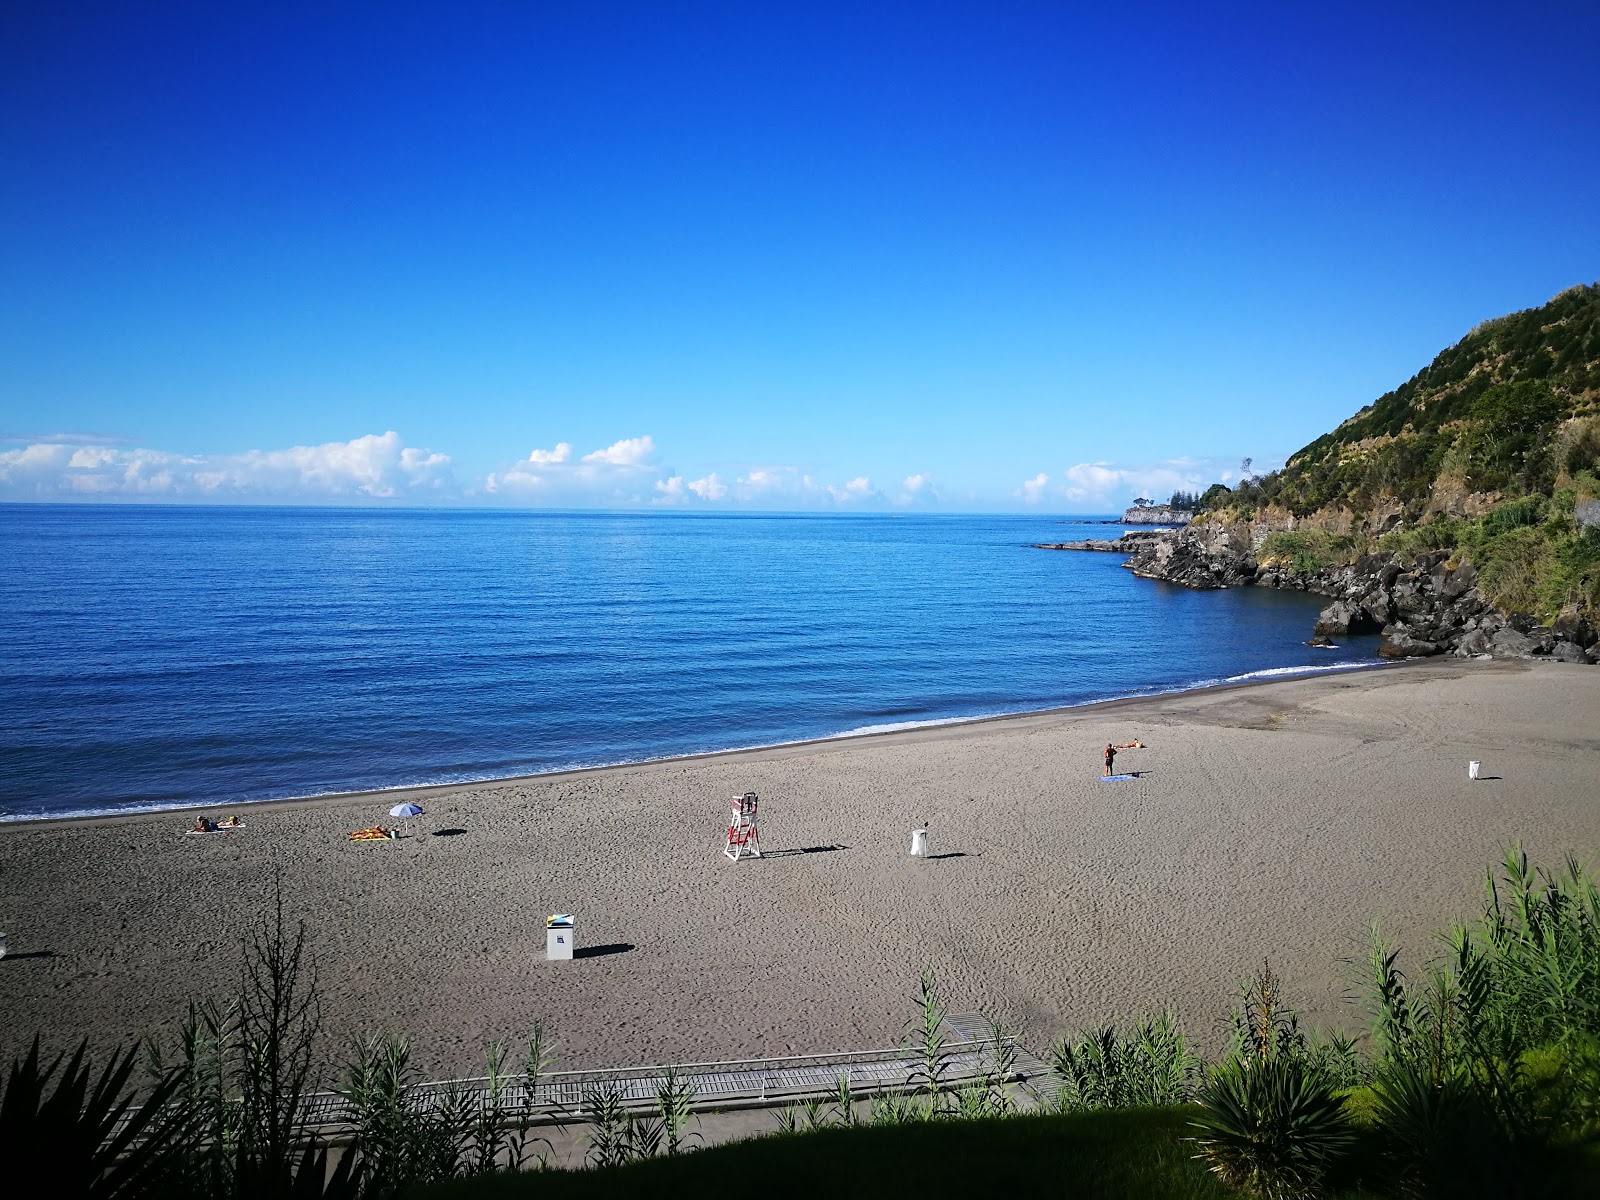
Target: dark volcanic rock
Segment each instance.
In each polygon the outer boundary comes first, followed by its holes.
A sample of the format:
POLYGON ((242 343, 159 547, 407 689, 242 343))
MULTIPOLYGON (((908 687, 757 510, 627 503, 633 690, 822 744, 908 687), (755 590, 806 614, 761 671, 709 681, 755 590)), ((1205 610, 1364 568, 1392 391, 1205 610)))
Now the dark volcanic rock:
POLYGON ((1393 658, 1422 657, 1436 655, 1443 652, 1443 648, 1438 643, 1413 637, 1407 633, 1396 633, 1388 636, 1380 646, 1378 652, 1382 657, 1393 658))
POLYGON ((1140 576, 1206 589, 1251 585, 1329 596, 1313 630, 1318 639, 1382 631, 1387 641, 1380 653, 1393 658, 1452 653, 1463 658, 1485 654, 1503 657, 1551 656, 1566 661, 1600 661, 1600 631, 1578 616, 1566 616, 1548 628, 1526 614, 1497 612, 1477 589, 1477 570, 1467 561, 1452 565, 1447 552, 1435 551, 1405 563, 1386 553, 1368 554, 1348 564, 1301 572, 1284 562, 1257 563, 1254 550, 1261 532, 1243 524, 1227 526, 1202 519, 1181 530, 1126 535, 1110 547, 1132 552, 1124 565, 1140 576))
POLYGON ((1313 631, 1314 635, 1327 635, 1340 636, 1376 632, 1383 623, 1375 620, 1372 614, 1365 608, 1356 606, 1344 600, 1337 600, 1321 611, 1313 631))

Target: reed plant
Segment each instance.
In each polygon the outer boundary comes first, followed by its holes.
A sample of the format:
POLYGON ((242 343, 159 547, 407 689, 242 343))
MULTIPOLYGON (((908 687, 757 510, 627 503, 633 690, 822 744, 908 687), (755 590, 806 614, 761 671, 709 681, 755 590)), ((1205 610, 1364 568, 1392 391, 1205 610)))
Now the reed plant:
POLYGON ((1377 1059, 1373 1073, 1373 1109, 1402 1186, 1412 1194, 1509 1195, 1537 1186, 1537 1164, 1564 1145, 1592 1138, 1600 1127, 1600 890, 1571 858, 1562 872, 1531 868, 1521 848, 1513 847, 1487 876, 1484 914, 1475 928, 1457 926, 1443 938, 1448 953, 1411 981, 1398 965, 1399 952, 1374 929, 1367 980, 1377 1059))
POLYGON ((946 1013, 935 974, 931 967, 923 971, 914 998, 914 1015, 908 1023, 906 1033, 906 1046, 917 1056, 908 1074, 908 1081, 920 1091, 929 1115, 938 1113, 945 1103, 944 1088, 951 1057, 946 1047, 947 1039, 944 1028, 946 1013))
POLYGON ((665 1075, 658 1085, 656 1095, 657 1108, 662 1129, 664 1149, 668 1155, 676 1156, 687 1148, 689 1139, 699 1136, 687 1130, 692 1114, 692 1107, 696 1092, 692 1082, 681 1078, 672 1067, 668 1067, 665 1075))
POLYGON ((656 1157, 663 1149, 666 1133, 666 1123, 660 1115, 635 1114, 627 1108, 620 1090, 614 1087, 592 1088, 584 1095, 583 1116, 590 1128, 586 1161, 596 1167, 618 1166, 627 1163, 656 1157))
POLYGON ((1191 1099, 1203 1064, 1169 1008, 1135 1020, 1124 1033, 1113 1022, 1056 1042, 1047 1055, 1062 1087, 1046 1100, 1060 1112, 1183 1104, 1191 1099))

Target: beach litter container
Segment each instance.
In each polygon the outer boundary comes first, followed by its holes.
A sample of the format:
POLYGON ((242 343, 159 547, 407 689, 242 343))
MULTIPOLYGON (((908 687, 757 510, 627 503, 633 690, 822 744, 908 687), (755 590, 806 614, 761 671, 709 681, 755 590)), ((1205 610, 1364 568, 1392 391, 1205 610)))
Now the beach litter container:
POLYGON ((1469 779, 1476 780, 1480 778, 1481 762, 1477 760, 1470 760, 1468 769, 1469 779))
POLYGON ((547 960, 571 960, 574 956, 574 918, 567 914, 555 914, 547 917, 547 960))
POLYGON ((911 841, 909 855, 916 857, 927 857, 927 846, 926 839, 928 831, 925 827, 911 830, 911 841))

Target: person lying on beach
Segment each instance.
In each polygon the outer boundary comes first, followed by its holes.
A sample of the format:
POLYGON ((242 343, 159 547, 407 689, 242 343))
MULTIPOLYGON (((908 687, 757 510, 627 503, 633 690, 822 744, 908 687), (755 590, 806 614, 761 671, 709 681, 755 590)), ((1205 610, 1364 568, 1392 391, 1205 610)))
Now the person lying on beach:
POLYGON ((217 827, 207 818, 202 816, 197 819, 191 832, 198 833, 207 833, 215 831, 217 827))
POLYGON ((1124 749, 1140 749, 1145 748, 1141 741, 1136 739, 1126 743, 1117 744, 1114 748, 1119 750, 1124 749))
POLYGON ((244 824, 243 820, 237 816, 229 816, 216 824, 216 829, 226 829, 240 827, 244 824))

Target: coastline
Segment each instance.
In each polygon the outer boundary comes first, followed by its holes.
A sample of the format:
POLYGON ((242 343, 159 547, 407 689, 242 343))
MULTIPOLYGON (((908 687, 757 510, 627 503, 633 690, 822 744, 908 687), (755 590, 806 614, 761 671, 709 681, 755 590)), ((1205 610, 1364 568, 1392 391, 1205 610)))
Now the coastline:
POLYGON ((0 964, 0 1005, 21 1037, 40 1029, 52 1051, 86 1036, 108 1045, 150 1035, 172 1038, 190 1000, 226 996, 237 980, 239 941, 269 917, 280 884, 290 920, 306 920, 323 992, 327 1062, 338 1063, 353 1036, 383 1028, 411 1035, 418 1067, 434 1077, 481 1074, 483 1038, 520 1038, 540 1020, 560 1038, 565 1068, 847 1051, 896 1041, 920 970, 935 969, 952 1011, 986 1011, 1037 1051, 1072 1029, 1170 1004, 1203 1036, 1220 1029, 1237 981, 1267 958, 1308 1026, 1348 1021, 1351 974, 1374 918, 1405 947, 1410 968, 1432 953, 1434 933, 1479 912, 1484 869, 1515 841, 1545 864, 1600 851, 1598 672, 1572 664, 1452 660, 1218 687, 1033 714, 432 791, 401 840, 358 844, 345 834, 386 818, 394 793, 319 798, 250 809, 244 830, 191 839, 174 813, 15 825, 0 835, 0 920, 12 952, 0 964), (759 793, 764 858, 731 863, 721 854, 730 794, 759 793), (577 913, 577 961, 546 962, 543 916, 577 913), (1101 782, 1100 748, 1137 738, 1145 747, 1117 759, 1136 779, 1101 782), (905 830, 929 828, 930 858, 908 857, 905 830), (1486 780, 1467 779, 1467 759, 1484 759, 1486 780))
POLYGON ((1376 660, 1272 669, 1238 678, 1044 708, 966 717, 934 718, 879 729, 870 726, 818 737, 520 774, 250 800, 223 800, 140 807, 121 812, 75 813, 59 816, 0 817, 0 838, 11 829, 61 825, 111 825, 177 813, 234 810, 251 812, 281 808, 352 804, 381 799, 400 803, 442 798, 465 791, 498 786, 563 781, 605 773, 745 757, 758 760, 763 756, 875 739, 898 739, 909 735, 1008 722, 1059 717, 1076 713, 1115 712, 1117 707, 1165 698, 1188 696, 1340 674, 1393 670, 1430 665, 1435 669, 1448 665, 1446 660, 1376 660))

